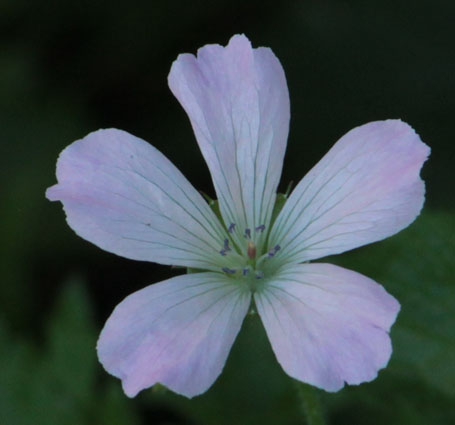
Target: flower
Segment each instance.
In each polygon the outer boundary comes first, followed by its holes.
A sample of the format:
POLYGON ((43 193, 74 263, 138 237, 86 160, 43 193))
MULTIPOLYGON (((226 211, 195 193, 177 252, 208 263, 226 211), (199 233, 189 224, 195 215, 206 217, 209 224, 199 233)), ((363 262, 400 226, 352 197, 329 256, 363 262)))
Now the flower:
POLYGON ((290 113, 288 89, 281 64, 269 48, 253 49, 245 35, 235 35, 226 47, 211 44, 199 49, 197 56, 182 53, 173 64, 169 76, 170 88, 188 114, 200 148, 210 170, 218 201, 218 215, 168 159, 148 143, 116 128, 96 131, 67 147, 59 157, 57 168, 58 183, 47 190, 48 199, 62 201, 69 226, 81 237, 110 252, 132 259, 186 267, 197 270, 147 287, 127 297, 114 309, 101 334, 97 346, 99 358, 107 371, 121 379, 125 393, 130 397, 158 382, 188 398, 205 392, 220 374, 252 301, 255 305, 280 365, 291 377, 329 391, 337 391, 345 385, 371 381, 388 362, 392 351, 389 331, 400 309, 399 303, 378 284, 361 274, 330 264, 308 262, 387 238, 408 226, 420 212, 424 199, 424 184, 418 174, 430 151, 408 124, 398 120, 372 122, 348 131, 298 184, 288 198, 276 194, 286 146, 290 113))

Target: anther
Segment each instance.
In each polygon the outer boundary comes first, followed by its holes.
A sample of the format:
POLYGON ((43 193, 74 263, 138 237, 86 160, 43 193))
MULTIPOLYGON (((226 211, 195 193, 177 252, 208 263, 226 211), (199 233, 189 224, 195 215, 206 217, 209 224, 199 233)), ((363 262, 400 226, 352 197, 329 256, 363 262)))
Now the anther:
POLYGON ((261 232, 262 233, 265 229, 265 225, 263 224, 261 224, 261 225, 255 228, 256 233, 257 232, 261 232))
POLYGON ((224 241, 224 246, 222 250, 220 251, 219 251, 222 256, 226 256, 227 252, 231 251, 231 248, 229 246, 229 241, 230 240, 226 239, 224 241))
POLYGON ((244 268, 242 271, 242 275, 245 276, 246 276, 250 273, 250 269, 248 268, 244 268))
POLYGON ((276 245, 273 249, 268 252, 268 256, 269 258, 273 258, 276 254, 281 248, 280 245, 276 245))
POLYGON ((235 223, 231 223, 228 228, 228 232, 231 233, 233 233, 235 230, 236 225, 235 223))
POLYGON ((247 239, 251 239, 251 230, 248 228, 245 229, 245 233, 244 235, 247 239))
POLYGON ((237 270, 228 268, 229 267, 225 267, 221 269, 223 270, 222 271, 227 274, 230 275, 236 274, 237 270))
POLYGON ((258 279, 262 279, 264 277, 264 273, 261 271, 257 271, 255 276, 257 280, 258 279))

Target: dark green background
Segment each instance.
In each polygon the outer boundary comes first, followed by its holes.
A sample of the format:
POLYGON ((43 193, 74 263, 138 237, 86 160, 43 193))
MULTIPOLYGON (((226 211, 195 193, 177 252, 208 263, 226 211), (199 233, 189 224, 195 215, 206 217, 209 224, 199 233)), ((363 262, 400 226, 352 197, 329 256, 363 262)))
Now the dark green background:
POLYGON ((455 399, 454 240, 454 150, 453 135, 455 103, 455 2, 447 0, 385 1, 374 0, 250 1, 49 1, 1 0, 0 5, 0 251, 0 423, 8 425, 49 424, 301 424, 292 384, 276 364, 258 319, 248 318, 222 377, 207 394, 189 402, 177 396, 148 391, 131 401, 121 394, 118 381, 104 373, 96 360, 94 346, 98 332, 114 306, 128 293, 176 273, 166 267, 126 260, 101 251, 77 237, 66 225, 60 205, 46 202, 43 191, 55 182, 55 162, 60 151, 71 142, 98 128, 118 127, 146 139, 168 156, 197 188, 213 195, 211 182, 185 114, 168 89, 166 78, 171 64, 180 52, 193 52, 208 42, 225 44, 234 33, 245 33, 255 46, 270 46, 280 59, 287 76, 291 99, 291 129, 281 189, 302 177, 343 133, 356 126, 377 119, 400 118, 411 124, 432 149, 432 155, 422 174, 427 182, 427 201, 424 215, 406 231, 392 239, 334 259, 381 282, 402 304, 402 311, 392 334, 395 351, 390 365, 375 382, 332 395, 321 394, 331 424, 449 424, 455 421, 452 405, 455 399))

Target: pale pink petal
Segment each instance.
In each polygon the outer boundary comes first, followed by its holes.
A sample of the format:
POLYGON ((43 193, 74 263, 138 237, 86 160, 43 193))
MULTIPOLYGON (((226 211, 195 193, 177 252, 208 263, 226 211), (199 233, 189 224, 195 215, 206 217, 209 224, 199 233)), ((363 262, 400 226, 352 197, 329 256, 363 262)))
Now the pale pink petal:
POLYGON ((370 123, 354 129, 341 138, 323 158, 302 180, 292 193, 278 217, 272 229, 270 237, 270 246, 280 245, 281 250, 279 254, 289 262, 298 263, 342 252, 389 237, 406 227, 414 220, 421 210, 424 200, 424 184, 419 175, 422 166, 431 151, 420 139, 410 126, 399 120, 389 120, 370 123))
POLYGON ((200 147, 211 173, 224 220, 227 226, 234 222, 238 231, 243 234, 246 228, 253 229, 262 225, 268 226, 281 173, 288 132, 290 109, 288 92, 284 73, 280 63, 271 50, 267 48, 252 49, 249 40, 242 34, 232 38, 227 46, 209 45, 198 50, 197 58, 190 54, 183 54, 173 63, 169 76, 170 88, 188 114, 200 147))
POLYGON ((392 352, 391 343, 388 332, 395 320, 399 310, 399 303, 379 285, 370 279, 358 273, 332 265, 315 263, 290 266, 282 271, 278 276, 255 295, 256 305, 277 358, 284 370, 292 377, 328 391, 336 391, 342 388, 345 382, 349 384, 357 384, 373 380, 377 375, 378 371, 387 365, 392 352))
POLYGON ((182 275, 147 287, 131 295, 118 305, 105 325, 98 342, 98 356, 107 371, 121 379, 125 393, 131 397, 135 396, 138 392, 159 382, 177 393, 190 397, 203 393, 212 385, 223 369, 229 352, 249 307, 251 297, 250 292, 220 273, 203 273, 182 275))
POLYGON ((121 130, 110 129, 97 131, 70 145, 60 155, 57 166, 58 184, 48 189, 46 195, 52 201, 58 200, 63 203, 69 226, 81 237, 110 252, 132 259, 201 268, 213 268, 224 240, 222 226, 201 196, 170 161, 148 143, 121 130))

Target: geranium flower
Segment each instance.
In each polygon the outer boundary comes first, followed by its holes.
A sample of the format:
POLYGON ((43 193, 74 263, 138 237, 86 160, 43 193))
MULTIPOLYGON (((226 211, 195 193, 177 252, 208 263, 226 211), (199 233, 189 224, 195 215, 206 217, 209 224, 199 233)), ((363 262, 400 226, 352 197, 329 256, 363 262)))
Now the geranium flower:
POLYGON ((376 282, 358 273, 334 265, 308 262, 342 252, 392 236, 410 224, 420 212, 424 199, 424 184, 418 174, 430 151, 409 126, 400 120, 377 121, 355 128, 343 136, 295 188, 282 207, 283 196, 276 197, 289 127, 289 98, 284 72, 277 58, 269 48, 253 49, 245 36, 235 35, 226 47, 208 44, 195 55, 181 54, 173 64, 169 76, 169 86, 189 116, 198 143, 211 173, 218 201, 219 215, 169 160, 151 145, 119 129, 99 130, 68 146, 60 155, 57 167, 58 184, 48 189, 47 198, 62 201, 69 226, 83 238, 112 253, 132 259, 187 267, 197 271, 156 283, 130 295, 117 306, 107 322, 98 341, 98 357, 108 372, 120 378, 129 397, 157 383, 190 398, 207 390, 221 373, 229 352, 252 302, 260 316, 278 361, 289 376, 328 391, 338 391, 345 383, 356 384, 373 380, 389 360, 392 350, 388 332, 398 313, 400 304, 376 282))

